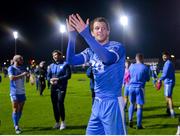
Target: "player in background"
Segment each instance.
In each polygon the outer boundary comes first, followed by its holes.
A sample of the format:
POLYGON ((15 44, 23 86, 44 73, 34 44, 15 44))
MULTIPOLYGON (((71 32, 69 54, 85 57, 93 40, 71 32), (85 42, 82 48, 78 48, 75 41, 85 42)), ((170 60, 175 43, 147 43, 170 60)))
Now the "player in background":
POLYGON ((86 73, 87 77, 90 78, 90 86, 92 97, 92 104, 93 106, 95 96, 94 87, 94 78, 93 73, 91 65, 87 70, 86 73))
POLYGON ((43 92, 46 87, 46 80, 47 74, 47 70, 45 66, 45 61, 41 61, 39 64, 39 67, 38 68, 34 70, 35 76, 37 77, 38 83, 40 95, 41 97, 43 94, 43 92))
POLYGON ((81 17, 77 14, 75 15, 70 15, 67 21, 67 25, 69 32, 69 38, 67 52, 67 59, 68 63, 74 65, 78 65, 83 64, 89 62, 92 67, 93 71, 94 78, 95 84, 94 91, 95 89, 95 98, 94 103, 92 107, 92 111, 86 131, 86 135, 122 135, 126 134, 126 129, 123 103, 123 99, 121 91, 124 73, 125 67, 125 48, 120 43, 113 41, 109 41, 110 28, 109 24, 105 18, 101 17, 95 18, 91 23, 89 28, 89 21, 87 20, 85 24, 81 17), (84 39, 88 43, 89 47, 79 54, 75 54, 75 43, 77 35, 77 31, 84 39))
POLYGON ((157 81, 158 75, 157 70, 157 66, 155 64, 151 64, 150 66, 150 70, 153 83, 154 87, 155 87, 157 81))
POLYGON ((125 71, 123 83, 124 91, 124 106, 125 110, 127 107, 129 92, 129 88, 130 74, 129 68, 130 64, 130 61, 126 60, 125 65, 125 71))
POLYGON ((129 98, 130 104, 128 112, 129 116, 129 125, 132 129, 133 125, 133 116, 135 104, 137 104, 137 129, 143 129, 142 122, 143 113, 144 97, 144 93, 145 83, 150 80, 149 72, 149 68, 144 64, 143 63, 143 55, 139 53, 137 53, 135 59, 136 59, 136 63, 131 65, 129 69, 130 73, 130 77, 129 90, 129 98))
POLYGON ((47 77, 51 84, 51 100, 53 107, 54 116, 56 123, 54 127, 55 129, 59 129, 62 130, 66 128, 65 117, 65 109, 64 102, 66 94, 67 84, 68 86, 68 81, 71 77, 71 70, 69 65, 63 59, 63 55, 59 50, 55 50, 52 52, 52 56, 54 61, 50 66, 47 73, 47 77), (61 120, 61 125, 60 122, 60 118, 61 120))
POLYGON ((173 107, 173 101, 172 99, 173 89, 175 85, 175 69, 173 64, 171 60, 170 59, 170 54, 167 52, 163 52, 162 54, 162 58, 165 62, 163 67, 162 76, 159 78, 158 83, 162 84, 162 81, 164 81, 164 93, 167 104, 167 109, 166 111, 172 118, 175 117, 175 113, 173 107))
POLYGON ((13 121, 16 134, 20 134, 21 132, 21 128, 20 130, 19 124, 18 124, 21 117, 24 104, 26 99, 25 92, 24 82, 25 78, 28 73, 27 74, 26 69, 27 68, 23 67, 23 57, 20 55, 15 55, 13 58, 13 62, 15 63, 8 68, 8 73, 10 80, 10 96, 12 104, 12 108, 13 112, 12 115, 12 119, 13 121))

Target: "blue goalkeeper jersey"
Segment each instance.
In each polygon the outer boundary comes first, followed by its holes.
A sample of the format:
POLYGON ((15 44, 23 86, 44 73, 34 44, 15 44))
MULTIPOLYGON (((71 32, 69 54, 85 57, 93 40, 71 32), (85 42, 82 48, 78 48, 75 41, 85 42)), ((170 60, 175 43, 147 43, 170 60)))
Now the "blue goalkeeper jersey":
POLYGON ((138 87, 143 88, 145 87, 145 83, 150 80, 149 72, 149 68, 144 64, 140 63, 134 63, 136 64, 131 64, 130 68, 129 66, 130 75, 131 79, 130 77, 130 86, 133 87, 138 87))
MULTIPOLYGON (((16 80, 10 80, 10 95, 13 96, 11 95, 21 94, 25 94, 24 79, 24 77, 23 77, 21 78, 20 78, 16 80)), ((13 65, 9 67, 8 70, 8 75, 11 76, 16 76, 22 74, 23 72, 27 72, 26 71, 25 67, 17 67, 13 65)))
POLYGON ((170 60, 167 60, 164 65, 163 68, 162 75, 160 79, 160 81, 164 80, 164 83, 167 84, 175 84, 175 70, 173 64, 170 60))

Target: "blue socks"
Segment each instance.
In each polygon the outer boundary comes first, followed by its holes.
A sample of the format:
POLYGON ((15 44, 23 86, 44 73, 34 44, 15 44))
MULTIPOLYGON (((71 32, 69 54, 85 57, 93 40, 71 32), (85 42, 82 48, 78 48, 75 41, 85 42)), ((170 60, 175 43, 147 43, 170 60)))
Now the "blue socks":
POLYGON ((12 114, 12 118, 14 125, 14 126, 18 126, 18 123, 21 117, 22 113, 23 112, 13 112, 12 114))
POLYGON ((134 109, 134 104, 130 103, 128 114, 129 114, 129 121, 132 121, 133 117, 134 109))
POLYGON ((20 119, 21 118, 22 112, 18 112, 18 123, 20 119))
POLYGON ((142 108, 137 108, 137 126, 142 126, 142 108))
POLYGON ((14 126, 18 126, 18 119, 19 121, 18 117, 18 113, 17 112, 13 112, 12 114, 12 118, 14 125, 14 126))

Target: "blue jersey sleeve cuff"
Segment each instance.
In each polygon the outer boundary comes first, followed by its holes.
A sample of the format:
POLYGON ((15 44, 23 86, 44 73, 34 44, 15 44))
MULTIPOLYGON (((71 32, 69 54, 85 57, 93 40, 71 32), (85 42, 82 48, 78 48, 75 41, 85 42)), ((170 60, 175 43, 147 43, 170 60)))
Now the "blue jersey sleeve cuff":
POLYGON ((81 32, 80 33, 81 36, 85 37, 89 35, 90 33, 89 26, 87 25, 85 29, 81 32))

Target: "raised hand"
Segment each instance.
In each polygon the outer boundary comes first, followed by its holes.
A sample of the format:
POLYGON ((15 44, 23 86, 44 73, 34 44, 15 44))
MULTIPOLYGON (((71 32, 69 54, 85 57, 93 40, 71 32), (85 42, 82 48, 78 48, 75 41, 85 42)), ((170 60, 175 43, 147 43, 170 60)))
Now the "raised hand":
POLYGON ((72 27, 73 26, 79 33, 82 32, 86 27, 86 25, 89 25, 89 19, 86 20, 86 24, 79 15, 80 14, 75 14, 77 15, 71 15, 69 19, 69 21, 72 27))
POLYGON ((70 19, 72 15, 71 14, 67 20, 66 18, 66 24, 68 32, 75 31, 75 28, 73 28, 72 23, 71 24, 70 19))

